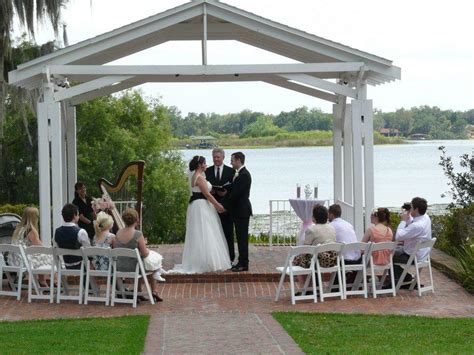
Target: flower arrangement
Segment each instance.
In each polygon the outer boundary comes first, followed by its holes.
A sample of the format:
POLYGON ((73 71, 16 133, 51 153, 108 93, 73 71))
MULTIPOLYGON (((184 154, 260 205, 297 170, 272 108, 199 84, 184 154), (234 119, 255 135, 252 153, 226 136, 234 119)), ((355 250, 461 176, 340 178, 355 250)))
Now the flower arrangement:
POLYGON ((115 205, 108 195, 104 194, 102 197, 98 198, 93 198, 92 201, 92 207, 95 213, 98 213, 98 211, 105 211, 110 210, 115 208, 115 205))
POLYGON ((304 190, 306 199, 309 199, 310 198, 312 194, 312 190, 310 185, 308 184, 306 184, 304 190))

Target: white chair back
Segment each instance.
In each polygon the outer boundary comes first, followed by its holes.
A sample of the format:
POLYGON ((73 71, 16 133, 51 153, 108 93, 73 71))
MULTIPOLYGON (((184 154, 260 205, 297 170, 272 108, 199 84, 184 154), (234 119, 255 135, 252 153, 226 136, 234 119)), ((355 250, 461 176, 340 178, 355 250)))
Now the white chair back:
POLYGON ((132 304, 136 309, 138 293, 138 283, 140 278, 143 278, 147 294, 151 303, 154 304, 153 296, 147 279, 146 274, 138 249, 119 248, 111 249, 112 265, 113 274, 112 281, 112 295, 111 304, 113 307, 115 303, 123 303, 132 304), (132 300, 125 297, 130 293, 120 290, 121 298, 117 297, 116 287, 119 279, 126 279, 124 278, 134 279, 133 287, 132 300), (136 259, 137 263, 134 271, 131 272, 118 270, 117 265, 117 260, 122 257, 126 257, 136 259))
POLYGON ((58 274, 57 291, 57 303, 59 304, 61 300, 76 300, 81 305, 83 300, 84 274, 84 261, 81 249, 52 248, 56 258, 58 274), (68 268, 65 264, 64 260, 64 256, 73 256, 80 257, 80 261, 78 263, 77 269, 68 268), (68 277, 79 277, 79 284, 77 290, 72 290, 67 280, 68 277), (76 294, 70 294, 70 291, 78 292, 76 294))
POLYGON ((110 299, 111 280, 112 274, 112 253, 110 248, 92 247, 81 248, 84 260, 89 260, 89 258, 102 257, 106 257, 109 261, 107 270, 97 270, 91 267, 91 262, 86 262, 86 281, 85 283, 86 287, 84 293, 84 302, 86 305, 90 301, 94 301, 105 302, 105 305, 109 305, 110 299), (106 282, 106 287, 105 294, 102 298, 100 295, 100 289, 97 283, 95 283, 97 286, 97 294, 93 296, 89 295, 91 280, 94 280, 99 277, 105 278, 106 282))
POLYGON ((38 246, 32 246, 24 248, 20 246, 28 271, 28 301, 30 304, 33 299, 44 299, 49 300, 52 304, 54 301, 54 285, 55 263, 54 253, 52 247, 38 246), (35 269, 30 261, 30 256, 32 257, 36 255, 48 255, 51 259, 51 265, 45 268, 35 269), (41 287, 38 280, 39 275, 49 276, 49 287, 41 287), (44 290, 49 290, 49 295, 42 294, 44 290), (35 291, 33 294, 33 288, 35 291))
POLYGON ((400 263, 395 264, 403 268, 403 272, 398 281, 396 287, 397 291, 404 285, 409 285, 409 290, 413 290, 415 286, 417 286, 418 294, 421 298, 422 293, 430 291, 434 293, 434 285, 432 273, 430 254, 432 249, 436 242, 437 238, 433 238, 429 240, 422 240, 417 242, 414 252, 411 254, 409 259, 406 264, 400 263), (430 284, 427 286, 422 286, 420 278, 421 269, 428 268, 429 274, 430 284), (420 249, 431 248, 428 254, 424 260, 418 260, 417 253, 420 249), (410 281, 404 281, 405 277, 413 265, 415 268, 415 277, 410 281))
POLYGON ((342 275, 344 299, 346 299, 348 295, 362 295, 367 299, 367 279, 366 275, 367 257, 371 244, 372 243, 355 242, 351 243, 343 244, 341 251, 341 273, 342 275), (351 252, 353 251, 359 251, 361 255, 359 263, 354 263, 346 264, 345 260, 343 256, 345 252, 351 252), (352 283, 347 284, 347 272, 356 273, 352 283))
POLYGON ((315 304, 317 301, 315 269, 315 256, 316 246, 297 246, 290 248, 284 267, 277 267, 276 269, 281 273, 279 285, 275 297, 275 302, 279 300, 285 278, 288 276, 290 283, 291 301, 293 305, 299 300, 304 300, 311 299, 315 304), (303 254, 308 254, 312 256, 309 268, 293 265, 294 258, 303 254), (300 295, 296 295, 295 283, 294 276, 307 276, 304 285, 300 291, 300 295), (309 284, 312 280, 312 295, 306 295, 309 284))
POLYGON ((394 276, 393 263, 393 255, 395 250, 397 246, 397 242, 381 242, 379 243, 371 243, 368 253, 368 262, 370 270, 371 282, 372 287, 371 288, 372 294, 374 298, 377 298, 377 295, 382 294, 392 294, 392 296, 396 296, 396 288, 394 276), (374 264, 374 252, 382 251, 386 250, 390 252, 388 263, 384 265, 374 264), (385 284, 386 276, 390 276, 390 288, 385 284))
POLYGON ((317 245, 315 253, 316 257, 315 259, 317 276, 318 282, 318 286, 321 302, 324 302, 324 298, 333 297, 340 297, 340 299, 344 299, 344 294, 342 289, 341 272, 340 262, 341 250, 344 244, 340 243, 328 243, 317 245), (330 267, 325 267, 321 266, 319 259, 319 255, 322 253, 326 253, 329 252, 335 252, 337 257, 335 265, 330 267), (330 277, 328 285, 328 292, 325 291, 322 275, 330 273, 330 277), (338 285, 333 285, 337 276, 338 285), (331 291, 337 287, 338 291, 331 291))
POLYGON ((4 244, 0 244, 0 296, 15 296, 19 300, 21 299, 21 295, 23 275, 27 270, 27 268, 23 258, 21 249, 18 245, 4 244), (15 254, 19 256, 17 259, 20 261, 20 265, 13 265, 9 264, 7 254, 15 254), (3 274, 5 273, 8 282, 11 290, 3 290, 3 274))

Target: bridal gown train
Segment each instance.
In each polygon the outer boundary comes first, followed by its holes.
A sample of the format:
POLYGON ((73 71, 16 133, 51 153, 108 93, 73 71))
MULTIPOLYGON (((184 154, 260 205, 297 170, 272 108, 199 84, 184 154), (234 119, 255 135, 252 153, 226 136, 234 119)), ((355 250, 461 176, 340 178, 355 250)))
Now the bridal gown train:
MULTIPOLYGON (((183 273, 187 274, 208 272, 223 271, 231 268, 230 260, 227 243, 225 238, 219 216, 213 205, 206 199, 196 199, 188 205, 186 221, 186 230, 185 241, 182 259, 182 264, 175 265, 175 267, 168 272, 175 273, 183 273)), ((192 193, 201 193, 199 186, 191 187, 192 193)), ((213 186, 206 181, 209 192, 213 186)))

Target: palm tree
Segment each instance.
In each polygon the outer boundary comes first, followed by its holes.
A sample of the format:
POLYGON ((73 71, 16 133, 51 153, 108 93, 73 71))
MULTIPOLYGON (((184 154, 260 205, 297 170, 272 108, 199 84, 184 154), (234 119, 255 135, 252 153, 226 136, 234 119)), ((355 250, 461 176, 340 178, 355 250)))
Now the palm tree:
POLYGON ((35 34, 35 17, 38 23, 47 18, 51 24, 56 34, 58 33, 61 14, 61 10, 69 0, 0 0, 0 162, 2 161, 3 155, 4 126, 5 114, 6 83, 5 78, 5 68, 4 63, 5 59, 9 54, 11 42, 11 34, 13 25, 13 21, 16 17, 22 25, 33 38, 35 34))

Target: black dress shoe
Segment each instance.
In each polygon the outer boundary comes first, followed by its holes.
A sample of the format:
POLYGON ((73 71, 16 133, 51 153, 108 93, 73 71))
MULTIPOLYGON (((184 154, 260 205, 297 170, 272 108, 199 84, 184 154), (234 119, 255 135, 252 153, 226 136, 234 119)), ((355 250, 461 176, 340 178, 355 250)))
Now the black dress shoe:
POLYGON ((248 271, 248 266, 238 265, 237 265, 231 269, 233 270, 231 271, 236 272, 241 272, 248 271))

